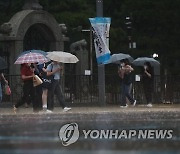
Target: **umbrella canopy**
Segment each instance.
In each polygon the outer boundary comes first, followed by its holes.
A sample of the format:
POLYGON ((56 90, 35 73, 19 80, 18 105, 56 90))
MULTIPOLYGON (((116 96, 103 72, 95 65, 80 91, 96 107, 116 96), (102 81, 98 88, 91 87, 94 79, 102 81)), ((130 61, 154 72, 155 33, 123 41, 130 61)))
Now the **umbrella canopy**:
POLYGON ((129 54, 120 53, 118 54, 113 54, 110 58, 110 59, 107 63, 107 64, 111 63, 115 63, 119 64, 121 60, 126 59, 128 59, 130 63, 131 62, 134 60, 129 54))
POLYGON ((25 54, 24 54, 18 57, 18 58, 15 62, 15 64, 32 63, 43 63, 48 62, 48 60, 43 54, 39 53, 34 53, 30 52, 25 54))
POLYGON ((48 53, 47 57, 52 60, 55 61, 61 62, 64 63, 77 63, 79 61, 77 57, 74 55, 70 53, 61 51, 55 51, 51 52, 48 52, 48 53))
POLYGON ((47 52, 40 50, 36 50, 35 49, 31 50, 23 51, 18 57, 22 56, 23 55, 31 52, 32 53, 39 53, 45 56, 47 55, 47 52))
POLYGON ((7 64, 5 60, 1 57, 0 58, 0 70, 5 69, 7 68, 7 64))
POLYGON ((156 66, 161 64, 156 60, 154 58, 144 57, 140 57, 136 59, 133 61, 133 62, 134 65, 139 66, 143 66, 145 62, 150 62, 151 66, 156 66))

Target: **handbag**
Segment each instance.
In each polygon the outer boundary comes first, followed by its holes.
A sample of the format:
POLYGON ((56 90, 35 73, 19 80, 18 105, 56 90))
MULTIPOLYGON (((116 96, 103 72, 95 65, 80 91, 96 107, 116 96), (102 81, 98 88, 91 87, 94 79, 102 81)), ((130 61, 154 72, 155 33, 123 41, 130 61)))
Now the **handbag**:
POLYGON ((51 86, 49 85, 53 82, 54 78, 54 75, 47 76, 47 75, 42 78, 42 79, 44 83, 48 86, 51 86))
POLYGON ((5 94, 7 95, 11 95, 11 90, 9 85, 7 83, 5 86, 5 94))
MULTIPOLYGON (((43 86, 46 88, 50 88, 52 83, 54 79, 54 75, 47 76, 47 73, 45 72, 44 71, 42 79, 43 81, 43 86)), ((53 69, 53 66, 51 63, 51 73, 53 69)))
POLYGON ((43 82, 36 74, 33 78, 33 86, 35 87, 43 83, 43 82))

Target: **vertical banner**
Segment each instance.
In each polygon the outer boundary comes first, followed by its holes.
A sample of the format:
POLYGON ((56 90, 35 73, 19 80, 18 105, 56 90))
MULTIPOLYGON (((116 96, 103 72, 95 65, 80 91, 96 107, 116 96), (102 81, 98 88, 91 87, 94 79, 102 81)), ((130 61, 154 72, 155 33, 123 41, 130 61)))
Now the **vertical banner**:
POLYGON ((95 18, 89 18, 90 22, 92 26, 93 36, 95 49, 96 53, 97 63, 100 64, 106 64, 106 63, 110 58, 109 41, 109 32, 111 20, 111 18, 97 17, 95 18))

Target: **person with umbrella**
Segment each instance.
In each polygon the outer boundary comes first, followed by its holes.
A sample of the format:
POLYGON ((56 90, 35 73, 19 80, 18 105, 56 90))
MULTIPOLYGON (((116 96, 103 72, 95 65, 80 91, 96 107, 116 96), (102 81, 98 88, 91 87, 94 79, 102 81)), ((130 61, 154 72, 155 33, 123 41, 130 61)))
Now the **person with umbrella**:
POLYGON ((52 75, 54 76, 54 80, 53 80, 51 85, 48 91, 48 109, 52 111, 54 108, 54 94, 56 94, 58 100, 63 109, 64 113, 65 112, 69 110, 71 110, 71 108, 67 107, 66 108, 64 96, 63 95, 61 86, 59 80, 60 82, 60 73, 62 70, 62 66, 59 65, 59 62, 53 60, 52 63, 50 63, 47 67, 46 72, 47 70, 47 76, 52 76, 52 75))
POLYGON ((1 86, 3 80, 5 84, 8 84, 8 82, 4 76, 3 72, 2 71, 2 70, 7 68, 7 64, 5 60, 1 57, 0 58, 0 103, 2 100, 2 84, 1 86))
POLYGON ((51 62, 47 67, 46 72, 47 70, 47 76, 53 76, 53 79, 49 90, 48 91, 48 108, 49 110, 53 110, 54 106, 54 93, 55 93, 57 97, 60 104, 65 112, 69 110, 71 110, 71 108, 67 107, 66 108, 64 96, 63 95, 61 86, 59 80, 60 82, 60 72, 62 71, 62 67, 58 64, 61 63, 77 63, 79 60, 76 56, 70 53, 62 51, 51 51, 53 52, 48 52, 48 54, 49 55, 45 56, 52 60, 52 64, 51 62))
POLYGON ((118 73, 119 73, 119 75, 122 80, 122 97, 121 106, 119 107, 124 108, 128 106, 126 103, 126 97, 130 102, 134 107, 136 104, 136 100, 134 100, 130 93, 130 87, 132 83, 132 71, 134 71, 134 70, 129 64, 129 63, 128 59, 123 59, 125 60, 122 60, 121 66, 118 73))
POLYGON ((30 95, 33 105, 33 110, 34 112, 38 112, 39 110, 39 104, 35 104, 35 100, 39 102, 41 101, 38 101, 40 97, 35 97, 35 91, 40 89, 36 88, 33 87, 33 79, 35 75, 34 74, 35 69, 34 64, 38 63, 42 63, 47 62, 49 61, 47 57, 45 55, 46 53, 42 51, 30 50, 29 51, 25 51, 25 53, 20 54, 16 60, 14 64, 21 64, 21 77, 24 83, 23 88, 23 95, 22 99, 17 102, 18 103, 14 105, 14 110, 16 113, 17 108, 25 103, 29 101, 29 97, 30 95))
POLYGON ((142 79, 143 83, 143 87, 145 95, 147 101, 147 105, 148 107, 152 107, 152 96, 154 84, 154 72, 153 67, 156 67, 160 65, 159 61, 155 60, 154 58, 146 57, 140 57, 136 59, 133 62, 133 63, 135 66, 139 66, 143 67, 142 79))
POLYGON ((34 106, 34 102, 35 104, 34 100, 35 96, 33 84, 34 71, 35 69, 30 66, 32 66, 31 63, 25 63, 21 65, 21 77, 23 81, 24 85, 23 83, 23 96, 14 106, 14 112, 16 113, 17 108, 19 107, 27 102, 29 102, 29 96, 33 104, 33 108, 34 106))
POLYGON ((2 73, 0 69, 0 104, 2 101, 2 84, 1 86, 2 82, 3 80, 5 84, 8 84, 8 82, 4 76, 3 71, 2 73))
POLYGON ((50 87, 51 83, 49 82, 52 82, 48 79, 47 74, 46 67, 46 63, 41 64, 37 65, 38 70, 39 68, 40 75, 39 73, 41 80, 42 78, 43 83, 42 84, 42 93, 41 97, 42 101, 42 106, 43 112, 50 113, 52 113, 52 111, 47 109, 47 102, 48 90, 50 87))
POLYGON ((152 99, 153 87, 154 73, 153 68, 150 63, 151 62, 145 62, 144 65, 144 69, 142 77, 143 85, 143 87, 147 103, 148 108, 149 107, 152 107, 152 99))

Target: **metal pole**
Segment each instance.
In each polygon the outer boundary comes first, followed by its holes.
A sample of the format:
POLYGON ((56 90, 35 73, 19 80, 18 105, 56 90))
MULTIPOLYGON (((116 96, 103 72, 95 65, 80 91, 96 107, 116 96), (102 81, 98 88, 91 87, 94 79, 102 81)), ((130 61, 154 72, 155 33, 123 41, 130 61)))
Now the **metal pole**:
POLYGON ((93 63, 92 56, 93 58, 92 53, 93 48, 92 43, 93 43, 92 40, 92 27, 90 27, 90 65, 91 75, 91 79, 92 81, 93 68, 93 63))
MULTIPOLYGON (((101 106, 105 105, 105 72, 104 68, 105 69, 103 64, 101 65, 99 65, 98 68, 98 78, 99 94, 99 101, 100 105, 103 105, 101 106)), ((96 0, 96 13, 97 17, 103 17, 103 0, 96 0)))
POLYGON ((103 17, 103 0, 96 0, 96 13, 97 17, 103 17))

